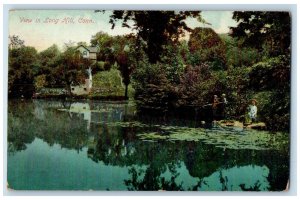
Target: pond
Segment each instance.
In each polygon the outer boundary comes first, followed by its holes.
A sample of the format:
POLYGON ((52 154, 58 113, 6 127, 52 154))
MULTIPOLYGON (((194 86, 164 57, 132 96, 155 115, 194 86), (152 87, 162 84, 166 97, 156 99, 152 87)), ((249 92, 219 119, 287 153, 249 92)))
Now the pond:
POLYGON ((134 103, 130 101, 121 102, 84 100, 80 101, 46 100, 9 100, 8 109, 8 145, 7 181, 10 188, 17 190, 126 190, 154 191, 165 190, 177 191, 179 190, 190 191, 281 191, 285 189, 289 176, 289 133, 247 130, 232 127, 224 128, 220 127, 208 128, 200 127, 196 120, 185 120, 170 116, 164 117, 151 117, 141 113, 137 113, 134 103))

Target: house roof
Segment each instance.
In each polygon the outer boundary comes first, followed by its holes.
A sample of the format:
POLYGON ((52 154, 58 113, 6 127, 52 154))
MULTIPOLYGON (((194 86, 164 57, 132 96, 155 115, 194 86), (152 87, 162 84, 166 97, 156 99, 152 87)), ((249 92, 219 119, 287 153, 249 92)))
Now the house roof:
POLYGON ((84 46, 85 45, 81 45, 76 48, 83 47, 89 51, 91 53, 97 53, 99 51, 98 47, 90 47, 92 46, 88 47, 84 46))
POLYGON ((97 53, 98 51, 98 47, 88 47, 86 48, 90 51, 89 52, 93 53, 97 53))

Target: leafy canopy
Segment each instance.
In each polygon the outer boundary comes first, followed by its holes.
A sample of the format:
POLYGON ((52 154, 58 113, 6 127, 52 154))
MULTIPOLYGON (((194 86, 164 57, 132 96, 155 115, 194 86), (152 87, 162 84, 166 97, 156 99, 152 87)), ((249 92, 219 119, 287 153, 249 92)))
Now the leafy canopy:
POLYGON ((258 49, 262 50, 265 45, 269 49, 271 56, 274 56, 282 54, 287 51, 290 47, 291 39, 291 20, 290 13, 286 12, 269 12, 255 11, 251 12, 247 11, 238 11, 233 13, 233 17, 238 23, 237 27, 231 27, 231 36, 236 37, 243 39, 243 43, 248 46, 252 46, 258 49))
POLYGON ((167 44, 170 40, 174 42, 178 41, 180 37, 184 36, 185 31, 191 31, 191 28, 188 27, 185 21, 188 17, 196 18, 200 18, 200 11, 178 11, 180 12, 172 11, 113 11, 113 13, 110 17, 110 23, 112 24, 112 28, 114 28, 118 20, 122 20, 122 27, 132 28, 132 30, 137 32, 137 39, 141 42, 145 44, 144 49, 149 59, 149 63, 155 63, 160 60, 160 55, 163 50, 163 45, 167 44))

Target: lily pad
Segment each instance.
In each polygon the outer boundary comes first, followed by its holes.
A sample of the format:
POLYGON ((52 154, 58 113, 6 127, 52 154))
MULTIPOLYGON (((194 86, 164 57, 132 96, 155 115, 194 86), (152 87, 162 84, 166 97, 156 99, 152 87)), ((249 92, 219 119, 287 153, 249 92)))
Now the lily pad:
POLYGON ((248 130, 242 131, 237 131, 233 128, 229 129, 229 128, 224 129, 224 128, 205 129, 201 128, 176 127, 172 126, 168 127, 164 126, 160 128, 164 130, 163 134, 157 130, 157 132, 143 133, 137 135, 140 139, 155 140, 178 141, 191 141, 202 142, 208 144, 214 145, 218 148, 243 149, 263 150, 270 149, 276 149, 280 150, 288 147, 288 137, 286 133, 271 133, 267 131, 248 130))

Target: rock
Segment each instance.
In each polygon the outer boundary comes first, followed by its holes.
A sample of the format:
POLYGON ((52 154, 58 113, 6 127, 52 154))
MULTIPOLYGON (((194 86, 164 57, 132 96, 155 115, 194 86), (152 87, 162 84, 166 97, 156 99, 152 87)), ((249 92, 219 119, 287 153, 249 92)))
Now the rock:
POLYGON ((231 126, 232 127, 245 128, 261 130, 265 130, 266 128, 266 126, 264 122, 260 122, 249 124, 245 124, 239 121, 229 120, 222 120, 218 122, 219 125, 225 127, 231 126))
POLYGON ((257 123, 253 123, 249 125, 246 126, 246 128, 248 128, 260 130, 265 130, 266 128, 266 124, 263 122, 259 122, 257 123))

